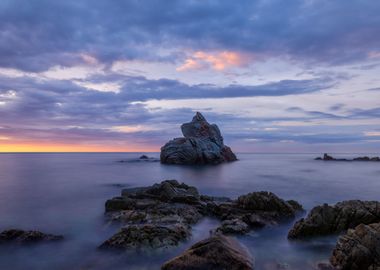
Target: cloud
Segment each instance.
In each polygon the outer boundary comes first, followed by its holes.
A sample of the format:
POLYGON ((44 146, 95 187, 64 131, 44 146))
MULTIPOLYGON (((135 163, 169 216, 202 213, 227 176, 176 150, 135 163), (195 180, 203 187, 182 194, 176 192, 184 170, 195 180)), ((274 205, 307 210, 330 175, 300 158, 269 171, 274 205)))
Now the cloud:
MULTIPOLYGON (((87 0, 79 2, 74 0, 60 1, 37 0, 30 2, 23 0, 3 1, 0 5, 0 66, 32 71, 44 71, 53 66, 73 66, 78 64, 99 62, 109 64, 117 60, 128 59, 153 60, 157 61, 191 63, 182 52, 190 47, 195 51, 222 51, 260 55, 268 57, 289 57, 303 62, 337 64, 377 59, 380 40, 378 33, 380 22, 378 14, 380 2, 370 0, 354 0, 347 4, 345 0, 331 1, 306 1, 296 0, 288 2, 277 0, 240 1, 235 3, 220 0, 204 2, 192 1, 164 1, 154 0, 148 6, 145 2, 116 0, 111 2, 104 0, 93 1, 87 0)), ((204 60, 216 69, 223 69, 226 62, 220 63, 219 59, 227 56, 215 56, 205 55, 204 60)))
POLYGON ((210 67, 215 70, 220 71, 229 68, 234 67, 238 67, 247 64, 250 57, 246 56, 245 58, 242 54, 236 52, 226 51, 221 52, 217 53, 209 53, 201 51, 197 51, 191 56, 185 60, 185 63, 177 68, 177 71, 186 71, 191 70, 204 69, 210 67))

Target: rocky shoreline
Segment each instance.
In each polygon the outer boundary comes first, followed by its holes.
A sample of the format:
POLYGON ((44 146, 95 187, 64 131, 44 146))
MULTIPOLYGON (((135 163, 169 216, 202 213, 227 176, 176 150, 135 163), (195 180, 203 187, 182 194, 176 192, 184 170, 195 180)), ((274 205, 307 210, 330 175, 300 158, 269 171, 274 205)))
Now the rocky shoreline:
MULTIPOLYGON (((292 200, 286 201, 269 192, 252 192, 234 199, 223 197, 210 197, 206 195, 200 195, 196 188, 174 180, 167 180, 160 183, 147 187, 124 189, 119 197, 112 198, 106 202, 106 216, 109 221, 122 223, 122 229, 102 244, 100 248, 125 250, 134 249, 156 249, 169 248, 175 246, 191 237, 191 227, 204 217, 209 216, 220 219, 220 226, 213 230, 210 237, 195 244, 181 254, 165 263, 161 269, 254 269, 254 259, 247 249, 231 236, 245 234, 253 230, 258 230, 268 226, 274 226, 284 221, 294 219, 303 209, 299 203, 292 200)), ((307 240, 318 236, 342 234, 330 258, 331 263, 320 263, 316 265, 316 269, 365 269, 372 270, 380 267, 377 249, 379 245, 380 233, 380 202, 352 200, 338 203, 331 206, 326 204, 314 207, 305 218, 298 220, 290 230, 288 236, 289 240, 307 240)))
MULTIPOLYGON (((169 260, 162 265, 161 269, 166 270, 181 269, 185 270, 204 269, 254 269, 254 258, 247 248, 233 236, 241 235, 270 226, 293 220, 304 211, 298 201, 281 199, 273 193, 264 191, 247 193, 235 199, 224 197, 213 197, 200 194, 197 188, 174 180, 166 180, 151 186, 123 189, 120 196, 107 200, 105 204, 105 217, 107 222, 116 224, 121 227, 115 234, 98 246, 99 250, 117 251, 122 252, 132 251, 147 252, 171 249, 191 239, 192 235, 192 227, 205 217, 210 217, 218 219, 221 224, 210 232, 210 237, 196 243, 176 257, 169 260)), ((307 241, 313 238, 328 235, 340 235, 328 263, 317 263, 314 269, 345 270, 377 270, 380 266, 380 201, 370 201, 350 200, 331 205, 325 204, 314 207, 306 216, 295 222, 288 234, 289 241, 307 241)), ((60 241, 64 239, 61 235, 46 234, 38 231, 26 231, 13 229, 0 232, 0 244, 10 244, 25 245, 60 241)), ((288 265, 277 264, 273 269, 290 269, 288 265)))

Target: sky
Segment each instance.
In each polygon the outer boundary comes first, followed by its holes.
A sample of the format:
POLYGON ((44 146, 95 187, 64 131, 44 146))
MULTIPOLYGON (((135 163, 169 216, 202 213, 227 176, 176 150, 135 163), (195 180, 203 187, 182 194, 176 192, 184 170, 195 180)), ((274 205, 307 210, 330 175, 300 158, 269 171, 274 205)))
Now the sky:
POLYGON ((162 0, 141 1, 135 0, 68 0, 62 1, 40 0, 0 0, 0 152, 49 151, 157 151, 170 139, 181 136, 180 123, 189 122, 196 111, 200 111, 209 121, 218 125, 227 144, 236 152, 345 152, 380 153, 380 0, 243 0, 239 1, 191 0, 184 1, 162 0))

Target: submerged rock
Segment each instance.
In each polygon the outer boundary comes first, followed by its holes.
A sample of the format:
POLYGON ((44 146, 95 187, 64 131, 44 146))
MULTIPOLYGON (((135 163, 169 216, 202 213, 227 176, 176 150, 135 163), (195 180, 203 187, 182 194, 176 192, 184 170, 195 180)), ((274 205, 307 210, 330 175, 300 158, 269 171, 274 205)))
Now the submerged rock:
POLYGON ((215 164, 237 160, 236 156, 229 147, 224 145, 223 138, 217 125, 208 123, 201 113, 197 112, 191 122, 183 124, 181 128, 184 137, 174 139, 165 144, 161 149, 160 159, 162 163, 171 164, 215 164))
POLYGON ((186 239, 190 235, 189 230, 187 227, 181 225, 165 226, 156 225, 150 224, 146 224, 142 225, 135 225, 127 226, 123 228, 117 233, 103 243, 99 248, 104 249, 119 249, 123 250, 134 249, 146 249, 169 248, 167 247, 178 245, 179 242, 186 239))
POLYGON ((291 230, 289 231, 288 238, 293 239, 298 239, 339 233, 348 229, 353 228, 361 223, 366 224, 380 222, 380 202, 374 201, 369 201, 351 200, 340 202, 333 206, 326 204, 315 207, 311 210, 307 217, 297 221, 291 230))
POLYGON ((234 239, 232 238, 220 235, 216 235, 201 241, 192 246, 182 254, 167 262, 160 268, 163 270, 217 270, 223 269, 236 270, 250 270, 254 269, 253 264, 253 259, 246 249, 234 239))
POLYGON ((250 231, 248 224, 239 219, 235 219, 231 220, 226 220, 222 222, 220 227, 217 228, 217 232, 220 232, 224 234, 244 234, 250 231))
POLYGON ((335 158, 325 153, 323 157, 324 158, 319 157, 315 158, 315 160, 332 161, 380 161, 380 157, 373 157, 371 158, 367 156, 352 158, 354 159, 336 158, 335 158))
POLYGON ((10 243, 25 244, 30 244, 34 243, 43 242, 58 241, 63 239, 63 236, 59 235, 47 234, 37 231, 32 231, 34 230, 27 231, 16 229, 9 229, 11 230, 6 230, 0 233, 0 244, 10 243))
POLYGON ((344 235, 339 238, 330 260, 332 264, 339 269, 344 270, 375 270, 380 269, 380 223, 376 223, 374 224, 366 225, 362 224, 358 225, 355 229, 351 229, 344 235))

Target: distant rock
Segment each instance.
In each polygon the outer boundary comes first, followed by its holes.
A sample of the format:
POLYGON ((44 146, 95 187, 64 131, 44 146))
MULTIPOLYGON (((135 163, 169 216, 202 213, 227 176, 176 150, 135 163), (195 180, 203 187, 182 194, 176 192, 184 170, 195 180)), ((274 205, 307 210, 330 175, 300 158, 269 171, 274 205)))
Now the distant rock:
POLYGON ((375 270, 380 269, 380 223, 366 225, 360 224, 354 229, 350 229, 347 233, 339 238, 336 246, 330 259, 331 263, 338 269, 345 270, 375 270))
POLYGON ((27 231, 16 229, 9 229, 11 230, 6 230, 0 233, 0 244, 10 243, 23 244, 31 244, 41 242, 45 242, 58 241, 63 239, 63 236, 59 235, 46 234, 38 231, 27 231))
POLYGON ((150 157, 146 155, 142 155, 138 158, 135 158, 123 160, 118 161, 121 163, 131 163, 148 162, 159 162, 160 160, 158 158, 150 157))
POLYGON ((326 204, 314 207, 306 217, 296 222, 291 230, 289 231, 288 238, 293 239, 301 239, 316 236, 320 236, 339 233, 356 226, 362 223, 365 224, 380 222, 380 202, 374 201, 369 201, 351 200, 340 202, 333 206, 326 204))
POLYGON ((246 249, 234 239, 232 238, 220 235, 216 235, 199 242, 192 246, 182 254, 167 262, 160 268, 163 270, 218 270, 222 269, 237 270, 250 270, 254 269, 253 259, 246 249))
POLYGON ((366 156, 353 158, 354 159, 336 158, 335 158, 325 153, 323 157, 324 158, 319 157, 315 158, 315 160, 332 161, 380 161, 380 157, 373 157, 371 158, 366 156))
POLYGON ((229 147, 224 145, 223 138, 217 125, 208 123, 201 113, 197 112, 191 122, 183 124, 181 128, 184 137, 174 139, 165 144, 161 149, 160 159, 162 163, 169 164, 218 164, 224 162, 228 162, 237 160, 236 156, 229 147))

